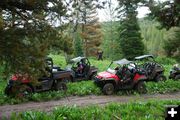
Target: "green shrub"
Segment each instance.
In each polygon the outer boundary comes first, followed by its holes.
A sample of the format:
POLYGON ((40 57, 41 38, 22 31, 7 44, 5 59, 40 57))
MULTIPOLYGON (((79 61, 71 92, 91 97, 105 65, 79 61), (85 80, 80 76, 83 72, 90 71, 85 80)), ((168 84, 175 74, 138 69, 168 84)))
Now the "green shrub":
POLYGON ((97 94, 95 95, 101 94, 101 92, 99 88, 91 81, 81 81, 83 82, 69 83, 68 85, 68 89, 67 94, 70 95, 76 95, 81 96, 86 95, 97 94))
POLYGON ((180 81, 168 80, 167 81, 161 82, 150 82, 146 83, 147 88, 149 93, 163 93, 172 92, 179 91, 180 89, 180 81))
POLYGON ((176 60, 171 58, 165 57, 156 57, 155 60, 159 63, 163 65, 172 65, 176 63, 176 60))

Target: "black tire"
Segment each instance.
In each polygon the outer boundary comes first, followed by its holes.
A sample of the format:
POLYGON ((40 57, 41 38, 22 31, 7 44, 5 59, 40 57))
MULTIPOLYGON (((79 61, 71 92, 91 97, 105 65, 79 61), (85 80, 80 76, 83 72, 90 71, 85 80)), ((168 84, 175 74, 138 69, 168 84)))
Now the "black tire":
POLYGON ((12 91, 12 95, 14 93, 16 98, 28 98, 32 95, 33 91, 33 90, 30 86, 26 85, 21 85, 19 86, 15 87, 17 86, 13 86, 12 91))
POLYGON ((180 80, 180 75, 176 75, 175 78, 175 80, 180 80))
POLYGON ((10 86, 6 86, 5 91, 4 89, 4 94, 8 96, 10 96, 11 91, 11 87, 10 86))
POLYGON ((114 92, 114 85, 111 83, 106 83, 103 88, 103 93, 106 95, 112 95, 114 92))
POLYGON ((165 77, 163 74, 159 74, 161 75, 158 75, 155 79, 156 82, 163 81, 167 80, 166 79, 166 75, 165 77))
POLYGON ((64 77, 63 82, 68 83, 68 82, 72 82, 72 80, 70 76, 69 78, 65 78, 64 77))
POLYGON ((66 91, 67 90, 67 86, 65 82, 59 81, 58 81, 55 87, 55 90, 59 91, 60 90, 66 91))
POLYGON ((144 82, 143 81, 139 81, 141 82, 138 82, 135 88, 136 89, 138 93, 143 94, 147 93, 147 90, 144 82))
POLYGON ((92 73, 89 78, 89 80, 93 80, 97 74, 96 72, 94 73, 92 73))

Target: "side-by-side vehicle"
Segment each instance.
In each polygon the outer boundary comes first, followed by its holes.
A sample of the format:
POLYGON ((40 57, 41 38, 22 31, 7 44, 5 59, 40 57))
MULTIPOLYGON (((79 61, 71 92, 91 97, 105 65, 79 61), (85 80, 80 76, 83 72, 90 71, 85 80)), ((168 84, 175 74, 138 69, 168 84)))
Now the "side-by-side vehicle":
POLYGON ((147 79, 145 72, 140 68, 137 68, 133 62, 126 59, 122 59, 122 60, 115 61, 111 62, 111 63, 108 68, 107 71, 102 72, 98 73, 98 74, 94 79, 95 84, 101 88, 104 94, 109 95, 113 94, 116 91, 127 89, 132 89, 136 90, 140 93, 145 93, 147 92, 146 87, 144 83, 147 79))
POLYGON ((71 59, 69 64, 67 65, 66 69, 67 71, 71 71, 71 77, 72 75, 71 81, 73 82, 85 80, 90 80, 97 74, 98 68, 95 68, 97 67, 91 65, 90 60, 89 62, 88 58, 84 57, 78 57, 71 59))
POLYGON ((138 66, 145 70, 149 81, 154 81, 159 82, 157 81, 162 81, 166 80, 166 76, 164 74, 165 69, 164 68, 162 65, 156 62, 153 55, 144 55, 140 56, 134 58, 136 59, 134 59, 137 66, 138 66))
POLYGON ((67 71, 63 70, 59 67, 53 65, 53 61, 52 58, 48 57, 44 60, 47 67, 45 69, 47 73, 48 74, 44 75, 38 79, 36 84, 33 84, 30 75, 26 74, 19 73, 12 75, 11 79, 9 80, 7 85, 5 89, 5 94, 9 96, 18 97, 26 97, 30 95, 30 94, 34 92, 38 92, 50 90, 65 90, 67 89, 66 82, 67 79, 70 79, 70 71, 67 71))
POLYGON ((180 68, 178 64, 177 65, 176 63, 170 71, 169 79, 180 80, 180 68))

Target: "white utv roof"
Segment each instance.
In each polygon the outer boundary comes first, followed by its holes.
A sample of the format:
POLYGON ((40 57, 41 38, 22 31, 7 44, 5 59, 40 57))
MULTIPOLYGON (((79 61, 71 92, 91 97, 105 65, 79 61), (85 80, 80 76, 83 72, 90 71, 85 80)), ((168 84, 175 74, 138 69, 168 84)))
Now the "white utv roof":
POLYGON ((85 57, 79 57, 81 56, 71 59, 71 62, 80 62, 81 60, 87 58, 85 57))
POLYGON ((120 65, 123 65, 131 63, 133 61, 130 61, 124 58, 125 59, 117 60, 119 61, 114 61, 112 62, 120 65))
POLYGON ((154 58, 154 56, 152 55, 144 55, 136 57, 135 56, 135 60, 138 60, 146 58, 154 58))

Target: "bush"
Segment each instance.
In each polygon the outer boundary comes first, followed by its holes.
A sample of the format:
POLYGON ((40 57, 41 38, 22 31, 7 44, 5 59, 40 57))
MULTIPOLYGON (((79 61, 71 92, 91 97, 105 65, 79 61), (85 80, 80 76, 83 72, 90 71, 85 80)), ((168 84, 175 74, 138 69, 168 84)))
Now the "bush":
POLYGON ((176 63, 176 60, 171 58, 165 57, 156 57, 155 60, 159 63, 163 65, 172 65, 176 63))
POLYGON ((167 81, 161 82, 150 82, 146 83, 147 89, 148 89, 148 93, 163 93, 172 92, 179 91, 180 89, 180 81, 168 80, 167 81))

